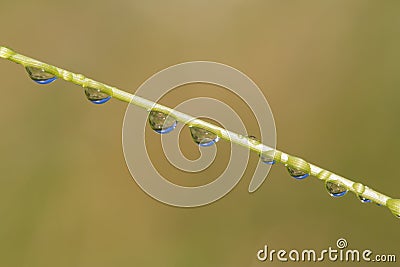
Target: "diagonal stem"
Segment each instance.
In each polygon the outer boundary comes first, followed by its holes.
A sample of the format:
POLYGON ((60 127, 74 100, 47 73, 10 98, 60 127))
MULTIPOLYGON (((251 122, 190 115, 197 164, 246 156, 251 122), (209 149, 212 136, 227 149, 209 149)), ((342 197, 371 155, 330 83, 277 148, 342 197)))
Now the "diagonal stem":
POLYGON ((388 207, 395 216, 400 217, 400 199, 393 199, 362 184, 340 176, 308 162, 300 158, 293 156, 272 148, 250 138, 233 132, 204 121, 141 97, 121 90, 117 88, 88 78, 81 74, 77 74, 17 53, 9 48, 0 46, 0 57, 22 65, 25 67, 32 67, 39 68, 57 77, 81 86, 97 89, 117 99, 143 108, 147 110, 155 110, 173 116, 177 120, 189 126, 193 126, 205 129, 216 134, 221 138, 233 143, 243 146, 260 154, 265 154, 288 167, 311 175, 323 181, 329 181, 337 184, 356 194, 357 196, 368 199, 380 205, 388 207))

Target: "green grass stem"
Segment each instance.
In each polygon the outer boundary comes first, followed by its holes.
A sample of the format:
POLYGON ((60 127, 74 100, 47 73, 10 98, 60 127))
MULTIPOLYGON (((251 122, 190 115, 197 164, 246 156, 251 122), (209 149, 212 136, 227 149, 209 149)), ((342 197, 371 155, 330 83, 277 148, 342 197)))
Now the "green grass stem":
POLYGON ((272 148, 243 135, 235 133, 212 124, 143 98, 97 81, 88 78, 81 74, 77 74, 17 53, 11 49, 0 46, 0 57, 16 63, 26 67, 34 67, 39 68, 64 80, 86 88, 87 87, 97 89, 119 100, 138 106, 147 110, 156 110, 174 117, 179 121, 189 126, 194 126, 205 129, 214 133, 224 140, 237 144, 259 153, 269 154, 275 161, 283 164, 289 167, 309 174, 323 181, 329 181, 340 185, 360 197, 366 198, 380 205, 388 207, 396 217, 400 217, 400 199, 393 199, 362 184, 333 173, 299 158, 272 148))

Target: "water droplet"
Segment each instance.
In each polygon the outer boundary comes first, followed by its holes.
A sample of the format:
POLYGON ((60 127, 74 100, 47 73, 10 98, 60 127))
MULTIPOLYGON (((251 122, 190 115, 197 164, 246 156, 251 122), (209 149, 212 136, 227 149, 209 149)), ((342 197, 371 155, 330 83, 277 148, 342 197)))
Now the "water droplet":
POLYGON ((295 169, 287 165, 286 166, 286 167, 289 173, 293 178, 298 179, 303 179, 308 177, 309 175, 310 174, 306 173, 305 172, 301 170, 295 169))
POLYGON ((260 158, 261 161, 266 164, 272 165, 276 163, 276 162, 270 154, 266 152, 259 154, 260 158))
POLYGON ((362 196, 358 196, 358 197, 362 203, 368 203, 373 202, 371 200, 363 197, 362 196))
MULTIPOLYGON (((261 162, 271 165, 275 164, 275 160, 273 159, 273 155, 272 151, 264 151, 266 152, 260 153, 258 154, 260 158, 261 162)), ((248 136, 248 137, 254 145, 260 144, 260 141, 254 136, 248 136)))
POLYGON ((41 68, 31 67, 30 68, 29 66, 25 68, 31 79, 37 83, 42 84, 48 84, 56 80, 57 78, 55 75, 48 73, 42 69, 41 68))
POLYGON ((175 118, 164 113, 152 110, 149 114, 148 120, 150 125, 153 130, 160 134, 163 134, 168 133, 175 129, 177 122, 175 118))
POLYGON ((211 132, 201 128, 193 126, 190 126, 189 128, 193 139, 194 141, 195 142, 201 146, 205 147, 210 146, 214 144, 219 141, 219 137, 215 134, 211 132))
POLYGON ((105 103, 111 99, 111 98, 112 97, 107 94, 100 91, 100 90, 88 87, 86 88, 85 89, 85 94, 88 100, 95 104, 101 104, 105 103))
POLYGON ((340 197, 345 195, 348 191, 345 187, 336 182, 328 181, 325 184, 327 190, 331 196, 336 197, 340 197))
POLYGON ((294 156, 289 156, 288 154, 288 158, 285 165, 287 169, 287 170, 292 177, 296 179, 303 179, 307 177, 308 177, 311 172, 311 167, 309 163, 302 159, 294 156))

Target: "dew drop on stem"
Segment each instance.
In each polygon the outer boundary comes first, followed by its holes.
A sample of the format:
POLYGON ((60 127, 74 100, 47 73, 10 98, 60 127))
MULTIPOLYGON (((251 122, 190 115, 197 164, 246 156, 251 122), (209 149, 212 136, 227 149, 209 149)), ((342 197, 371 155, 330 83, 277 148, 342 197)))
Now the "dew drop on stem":
POLYGON ((287 170, 292 177, 296 179, 300 179, 299 180, 307 178, 309 175, 309 174, 304 172, 304 171, 293 168, 287 165, 287 167, 286 165, 287 170))
POLYGON ((111 98, 112 97, 107 94, 100 91, 100 90, 88 87, 86 88, 85 89, 85 94, 88 100, 95 104, 101 104, 105 103, 111 99, 111 98))
POLYGON ((191 126, 189 127, 192 137, 193 141, 199 145, 205 147, 210 146, 214 144, 219 141, 219 137, 215 134, 211 132, 201 128, 193 126, 191 126))
MULTIPOLYGON (((272 165, 275 164, 275 160, 273 158, 273 154, 270 153, 272 152, 266 151, 258 154, 261 161, 262 162, 266 164, 272 165)), ((254 136, 248 136, 248 137, 251 141, 253 144, 257 144, 261 142, 254 136)))
POLYGON ((48 84, 56 80, 57 78, 56 76, 47 72, 40 68, 33 67, 29 67, 29 66, 25 68, 30 78, 34 81, 39 84, 48 84))
POLYGON ((325 186, 329 194, 334 197, 341 197, 345 195, 348 191, 345 187, 336 182, 331 181, 327 181, 325 184, 325 186))
POLYGON ((363 197, 362 196, 358 196, 358 197, 362 203, 368 203, 373 202, 371 200, 363 197))
POLYGON ((156 132, 160 134, 165 134, 170 132, 176 128, 177 122, 175 118, 165 113, 153 110, 149 113, 148 121, 150 125, 151 128, 156 132))

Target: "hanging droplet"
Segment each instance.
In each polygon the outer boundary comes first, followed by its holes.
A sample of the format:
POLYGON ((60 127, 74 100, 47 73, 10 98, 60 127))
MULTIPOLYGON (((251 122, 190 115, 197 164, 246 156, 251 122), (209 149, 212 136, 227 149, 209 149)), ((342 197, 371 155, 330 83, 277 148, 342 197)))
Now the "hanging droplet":
POLYGON ((48 84, 56 80, 57 78, 56 76, 47 72, 40 68, 26 66, 28 67, 25 68, 31 79, 37 83, 42 84, 48 84))
POLYGON ((345 187, 336 182, 328 181, 325 184, 327 190, 330 195, 334 197, 340 197, 345 195, 348 191, 345 187))
POLYGON ((95 104, 101 104, 105 103, 111 99, 111 98, 112 97, 107 94, 100 91, 100 90, 88 87, 86 88, 85 89, 85 94, 88 100, 95 104))
POLYGON ((150 125, 153 130, 160 134, 163 134, 168 133, 175 129, 177 122, 175 118, 164 113, 152 110, 149 114, 148 120, 150 125))
POLYGON ((305 172, 301 170, 295 169, 287 165, 286 166, 286 167, 289 173, 293 178, 298 179, 303 179, 308 177, 309 175, 310 174, 306 173, 305 172))
POLYGON ((219 137, 215 134, 211 132, 201 128, 193 126, 190 126, 189 128, 193 139, 194 141, 195 142, 201 146, 205 147, 210 146, 214 144, 219 141, 219 137))
POLYGON ((368 203, 373 202, 371 200, 363 197, 359 195, 358 197, 362 203, 368 203))
MULTIPOLYGON (((271 165, 275 164, 275 160, 273 158, 273 154, 271 152, 273 151, 266 151, 262 153, 260 153, 258 154, 260 158, 261 162, 271 165)), ((247 136, 254 145, 260 144, 260 142, 256 137, 251 135, 252 136, 247 136)))
POLYGON ((268 152, 264 152, 260 154, 259 155, 261 161, 266 164, 272 165, 276 163, 272 155, 270 155, 269 150, 268 152))
POLYGON ((288 156, 288 157, 287 161, 285 165, 287 169, 287 170, 292 177, 296 179, 303 179, 308 177, 311 172, 311 167, 309 163, 302 159, 294 156, 288 156))

